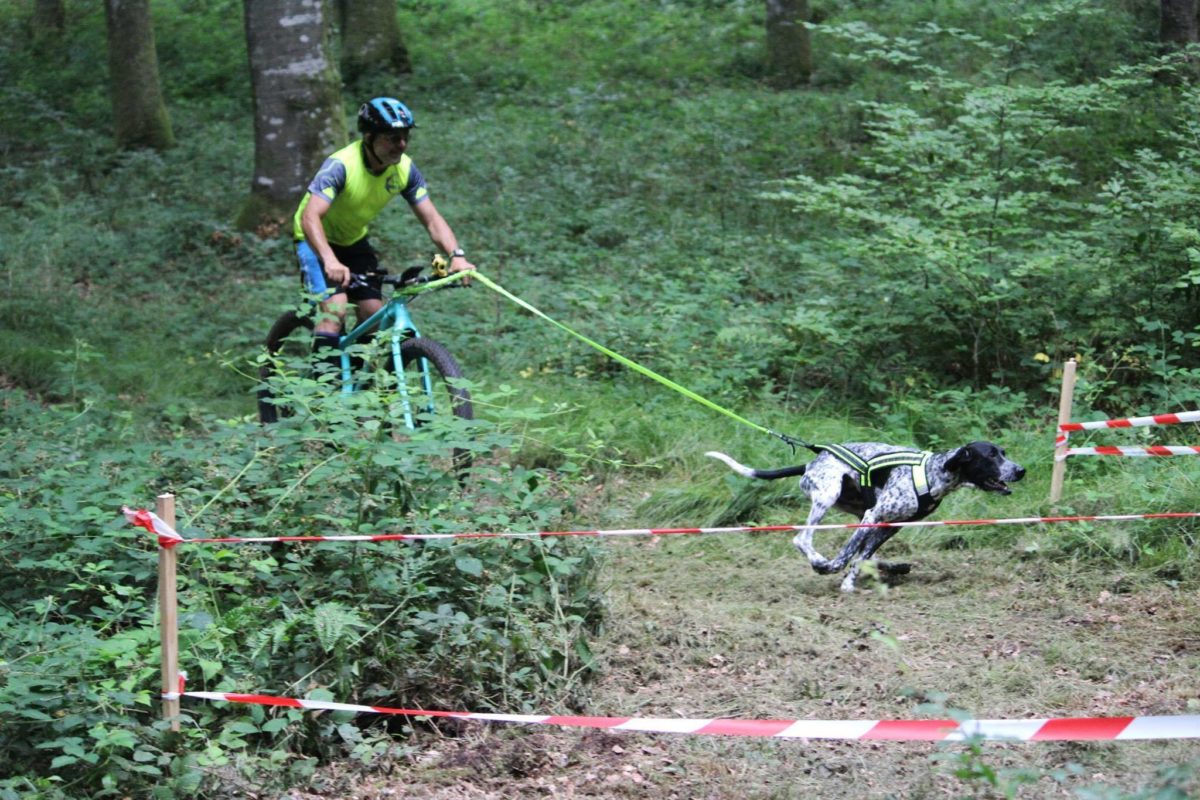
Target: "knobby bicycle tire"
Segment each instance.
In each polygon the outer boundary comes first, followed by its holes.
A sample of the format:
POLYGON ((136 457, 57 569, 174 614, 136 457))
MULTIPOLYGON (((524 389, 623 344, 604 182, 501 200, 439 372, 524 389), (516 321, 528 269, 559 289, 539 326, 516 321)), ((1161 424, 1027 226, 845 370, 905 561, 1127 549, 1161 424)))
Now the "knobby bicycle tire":
MULTIPOLYGON (((421 336, 402 340, 400 348, 402 365, 406 374, 411 374, 419 378, 422 360, 432 368, 436 393, 438 383, 442 384, 448 396, 451 411, 455 417, 469 422, 474 419, 473 407, 469 390, 464 387, 452 385, 451 380, 464 378, 461 368, 445 346, 435 340, 421 336)), ((463 448, 453 448, 454 468, 461 478, 472 462, 471 451, 463 448)), ((439 401, 431 396, 428 401, 435 407, 439 401)), ((418 387, 423 391, 423 386, 418 383, 418 387)), ((419 418, 415 423, 421 425, 419 418)))
MULTIPOLYGON (((450 380, 464 377, 462 369, 444 345, 426 337, 414 337, 401 341, 401 361, 405 374, 419 375, 422 360, 434 370, 431 379, 435 393, 440 383, 445 389, 453 415, 467 421, 475 419, 469 391, 465 388, 453 386, 450 380)), ((265 341, 268 354, 273 357, 280 353, 288 337, 301 327, 312 330, 313 318, 289 311, 279 317, 272 326, 265 341)), ((260 422, 267 424, 277 422, 280 417, 290 415, 289 408, 275 404, 268 382, 275 373, 275 364, 268 362, 259 367, 259 378, 263 385, 258 391, 258 411, 260 422)), ((453 448, 454 469, 461 475, 473 463, 470 451, 463 448, 453 448)), ((423 383, 417 383, 410 395, 415 399, 424 394, 423 383)), ((425 409, 439 405, 436 397, 429 397, 425 409)), ((420 424, 419 417, 414 423, 420 424)))
MULTIPOLYGON (((278 318, 272 326, 265 341, 265 345, 269 356, 274 357, 280 352, 287 337, 300 327, 312 330, 313 324, 312 316, 300 316, 295 310, 286 312, 278 318)), ((276 422, 281 415, 288 416, 290 412, 272 402, 272 394, 267 383, 275 372, 274 364, 269 361, 259 367, 259 379, 264 385, 258 391, 258 410, 260 422, 267 424, 276 422)))

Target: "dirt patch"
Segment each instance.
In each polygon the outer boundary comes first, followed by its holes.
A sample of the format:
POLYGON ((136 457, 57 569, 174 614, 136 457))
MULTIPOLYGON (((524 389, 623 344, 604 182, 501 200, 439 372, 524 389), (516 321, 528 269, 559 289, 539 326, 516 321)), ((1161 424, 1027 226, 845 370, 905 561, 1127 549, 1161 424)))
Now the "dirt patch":
MULTIPOLYGON (((614 542, 605 574, 610 612, 606 630, 593 649, 602 665, 586 713, 602 716, 723 717, 790 719, 936 719, 960 711, 977 718, 1194 714, 1200 706, 1199 594, 1127 573, 999 550, 888 552, 914 562, 913 571, 890 586, 875 583, 853 595, 840 594, 836 578, 817 576, 795 555, 785 537, 761 535, 614 542)), ((1154 780, 1160 765, 1200 762, 1200 741, 986 744, 976 753, 965 745, 765 739, 641 734, 471 723, 461 738, 430 741, 388 775, 358 776, 343 798, 424 797, 434 799, 527 797, 700 798, 881 798, 1004 797, 1073 797, 1080 787, 1099 785, 1131 791, 1154 780)), ((1200 793, 1194 770, 1180 779, 1186 797, 1200 793)))

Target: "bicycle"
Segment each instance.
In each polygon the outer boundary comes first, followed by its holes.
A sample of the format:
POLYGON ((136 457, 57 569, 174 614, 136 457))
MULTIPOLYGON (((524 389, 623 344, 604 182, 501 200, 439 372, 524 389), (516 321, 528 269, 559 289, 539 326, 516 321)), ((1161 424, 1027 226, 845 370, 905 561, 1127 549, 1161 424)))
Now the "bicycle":
MULTIPOLYGON (((458 282, 466 273, 446 274, 444 258, 434 257, 432 276, 421 276, 422 266, 409 267, 400 276, 391 276, 384 270, 361 277, 355 276, 356 280, 395 287, 379 311, 339 336, 337 344, 341 354, 340 392, 350 394, 362 387, 363 373, 355 374, 356 367, 364 366, 350 349, 356 345, 362 346, 377 331, 390 333, 390 348, 385 348, 384 363, 371 372, 378 377, 381 370, 393 376, 404 427, 415 430, 437 413, 448 411, 460 420, 469 421, 475 419, 469 390, 453 382, 464 377, 461 367, 443 344, 420 334, 407 306, 419 294, 436 289, 466 286, 458 282), (446 391, 448 402, 439 402, 436 397, 440 390, 446 391)), ((273 395, 271 386, 281 354, 290 340, 307 357, 311 336, 292 336, 299 330, 312 330, 315 314, 289 310, 273 323, 265 342, 268 358, 259 368, 258 410, 260 421, 265 424, 276 423, 280 416, 290 416, 292 410, 273 395)), ((453 458, 456 471, 461 472, 470 466, 471 456, 467 449, 454 448, 453 458)))

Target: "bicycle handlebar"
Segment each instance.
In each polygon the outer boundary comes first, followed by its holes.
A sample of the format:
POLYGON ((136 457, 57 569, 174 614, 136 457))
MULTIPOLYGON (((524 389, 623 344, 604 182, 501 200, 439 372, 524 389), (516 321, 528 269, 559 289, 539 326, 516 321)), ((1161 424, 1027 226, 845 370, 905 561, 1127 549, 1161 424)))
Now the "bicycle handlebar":
POLYGON ((392 285, 403 294, 414 295, 431 290, 446 288, 470 288, 460 281, 470 275, 470 270, 441 276, 423 276, 419 274, 425 267, 415 266, 407 269, 399 276, 391 276, 385 268, 369 273, 353 273, 348 287, 357 287, 368 286, 374 283, 380 285, 392 285))

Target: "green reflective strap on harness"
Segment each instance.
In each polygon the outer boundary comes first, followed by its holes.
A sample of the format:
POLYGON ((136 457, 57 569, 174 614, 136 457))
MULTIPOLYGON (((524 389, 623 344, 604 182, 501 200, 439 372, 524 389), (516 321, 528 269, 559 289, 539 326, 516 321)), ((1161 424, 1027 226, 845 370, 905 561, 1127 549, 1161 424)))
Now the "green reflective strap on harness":
POLYGON ((816 452, 827 451, 859 473, 859 484, 865 487, 873 486, 873 474, 880 470, 889 470, 901 466, 912 466, 912 479, 918 495, 927 495, 929 490, 926 466, 932 454, 928 452, 905 451, 882 454, 866 460, 848 448, 835 444, 820 444, 811 446, 816 452))
POLYGON ((926 472, 926 465, 932 454, 927 452, 924 453, 920 462, 914 465, 912 469, 912 477, 915 488, 919 496, 924 496, 930 493, 928 480, 926 472))
POLYGON ((474 271, 466 274, 523 308, 543 319, 593 348, 639 373, 654 380, 711 409, 725 415, 761 432, 776 436, 794 446, 794 442, 790 438, 748 420, 727 409, 722 407, 665 377, 613 351, 560 323, 525 301, 514 295, 478 271, 474 271))
POLYGON ((842 445, 832 444, 820 444, 811 446, 816 452, 827 451, 859 473, 860 485, 870 486, 870 474, 871 468, 870 464, 856 453, 842 445))
POLYGON ((864 485, 871 485, 871 473, 880 469, 889 469, 900 466, 911 466, 914 484, 919 494, 927 492, 928 488, 925 466, 932 453, 911 451, 884 454, 871 459, 867 462, 867 469, 863 477, 864 485))
POLYGON ((826 451, 845 463, 858 473, 859 483, 870 496, 874 497, 873 474, 878 471, 889 473, 891 469, 902 466, 910 466, 913 485, 918 501, 918 514, 922 517, 931 512, 938 504, 930 492, 926 466, 933 454, 929 452, 905 451, 883 454, 867 460, 842 445, 819 444, 810 446, 816 452, 826 451))

